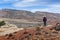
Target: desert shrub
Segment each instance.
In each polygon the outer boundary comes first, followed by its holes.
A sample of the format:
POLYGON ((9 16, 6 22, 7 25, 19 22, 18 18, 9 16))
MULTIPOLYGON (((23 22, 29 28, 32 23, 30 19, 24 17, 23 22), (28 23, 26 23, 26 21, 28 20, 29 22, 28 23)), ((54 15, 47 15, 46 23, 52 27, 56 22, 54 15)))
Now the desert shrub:
POLYGON ((28 34, 28 32, 24 32, 24 34, 28 34))
POLYGON ((11 34, 9 34, 9 37, 14 36, 11 34))
POLYGON ((36 31, 40 31, 41 30, 40 27, 36 27, 36 31))
POLYGON ((0 21, 0 26, 2 26, 6 24, 5 21, 0 21))

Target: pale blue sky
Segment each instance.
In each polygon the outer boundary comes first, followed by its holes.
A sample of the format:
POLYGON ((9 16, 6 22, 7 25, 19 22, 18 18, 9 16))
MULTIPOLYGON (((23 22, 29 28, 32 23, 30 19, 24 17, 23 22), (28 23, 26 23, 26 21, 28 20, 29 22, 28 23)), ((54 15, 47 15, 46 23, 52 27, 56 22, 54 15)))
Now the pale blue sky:
POLYGON ((40 11, 49 12, 60 13, 60 0, 0 0, 0 9, 6 9, 4 8, 8 9, 12 9, 23 10, 33 11, 31 12, 40 11))

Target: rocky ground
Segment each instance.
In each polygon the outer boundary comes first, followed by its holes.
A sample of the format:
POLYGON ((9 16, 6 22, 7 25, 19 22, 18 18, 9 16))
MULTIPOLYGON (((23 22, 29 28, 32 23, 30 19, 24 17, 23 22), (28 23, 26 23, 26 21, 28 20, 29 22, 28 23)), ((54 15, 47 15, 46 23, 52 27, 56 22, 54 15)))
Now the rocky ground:
POLYGON ((14 33, 5 34, 4 36, 0 36, 0 40, 60 40, 60 29, 57 27, 60 27, 59 23, 55 25, 50 25, 42 27, 35 27, 25 28, 21 30, 13 32, 14 33))

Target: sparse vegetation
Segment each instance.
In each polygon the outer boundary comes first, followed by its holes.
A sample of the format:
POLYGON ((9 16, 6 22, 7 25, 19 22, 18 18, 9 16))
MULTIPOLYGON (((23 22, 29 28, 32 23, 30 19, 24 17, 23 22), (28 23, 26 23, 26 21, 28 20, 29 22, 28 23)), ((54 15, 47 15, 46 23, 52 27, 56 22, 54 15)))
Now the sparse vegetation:
POLYGON ((6 24, 5 21, 0 21, 0 26, 2 26, 6 24))
POLYGON ((42 29, 40 27, 36 27, 36 31, 40 31, 42 29))

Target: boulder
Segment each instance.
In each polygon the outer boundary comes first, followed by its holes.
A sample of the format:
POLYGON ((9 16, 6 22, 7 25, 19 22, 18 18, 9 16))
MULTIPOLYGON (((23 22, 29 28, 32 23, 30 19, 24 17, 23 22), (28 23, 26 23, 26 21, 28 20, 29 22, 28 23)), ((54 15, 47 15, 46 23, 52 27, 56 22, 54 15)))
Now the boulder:
POLYGON ((60 23, 57 23, 55 27, 55 30, 60 31, 60 23))

